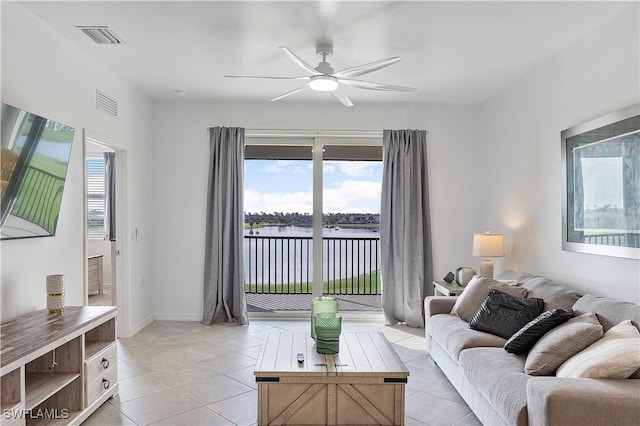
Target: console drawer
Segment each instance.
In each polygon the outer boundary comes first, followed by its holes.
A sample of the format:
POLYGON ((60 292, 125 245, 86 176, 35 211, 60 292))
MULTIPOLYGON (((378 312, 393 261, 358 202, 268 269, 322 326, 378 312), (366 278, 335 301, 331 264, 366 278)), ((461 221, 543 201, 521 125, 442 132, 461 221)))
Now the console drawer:
POLYGON ((86 383, 90 383, 108 371, 115 370, 117 369, 117 345, 115 342, 104 348, 104 349, 85 361, 85 377, 86 383))
POLYGON ((104 372, 101 376, 94 379, 93 381, 87 382, 86 389, 86 407, 88 407, 100 397, 104 393, 117 384, 117 369, 115 365, 104 372))

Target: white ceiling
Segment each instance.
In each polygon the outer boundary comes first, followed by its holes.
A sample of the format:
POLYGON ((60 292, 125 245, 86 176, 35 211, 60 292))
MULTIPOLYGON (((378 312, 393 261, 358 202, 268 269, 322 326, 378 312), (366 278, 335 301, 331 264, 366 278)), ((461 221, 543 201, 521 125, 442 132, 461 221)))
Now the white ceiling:
MULTIPOLYGON (((403 93, 379 92, 348 87, 344 89, 354 103, 407 101, 449 103, 480 103, 505 88, 539 64, 555 55, 619 14, 631 9, 633 2, 587 1, 554 2, 414 1, 298 1, 294 2, 196 1, 23 1, 23 5, 71 41, 155 99, 176 98, 175 90, 185 90, 189 99, 267 100, 300 86, 298 81, 239 80, 223 78, 225 74, 296 76, 307 75, 277 47, 285 45, 315 67, 321 58, 315 54, 315 42, 323 37, 333 40, 335 53, 329 60, 336 70, 399 55, 403 60, 387 68, 362 77, 368 80, 418 88, 417 92, 403 93), (97 45, 75 26, 107 25, 127 43, 115 46, 97 45)), ((306 90, 279 102, 302 100, 336 102, 329 94, 306 90)))

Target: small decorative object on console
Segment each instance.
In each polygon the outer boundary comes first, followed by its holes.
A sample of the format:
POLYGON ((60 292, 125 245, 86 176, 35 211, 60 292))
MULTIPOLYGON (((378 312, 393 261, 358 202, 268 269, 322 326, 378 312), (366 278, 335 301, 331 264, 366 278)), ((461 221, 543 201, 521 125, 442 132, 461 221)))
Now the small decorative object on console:
POLYGON ((446 282, 449 283, 449 284, 453 282, 455 277, 454 278, 454 274, 452 272, 448 272, 444 278, 442 279, 446 282))
POLYGON ((48 275, 46 278, 47 300, 47 307, 50 313, 63 313, 64 309, 64 275, 48 275))

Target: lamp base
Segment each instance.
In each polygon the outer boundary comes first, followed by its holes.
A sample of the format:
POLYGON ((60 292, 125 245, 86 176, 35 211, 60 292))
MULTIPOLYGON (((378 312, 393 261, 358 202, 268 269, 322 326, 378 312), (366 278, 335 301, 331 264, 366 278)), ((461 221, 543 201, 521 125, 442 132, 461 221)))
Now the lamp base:
POLYGON ((482 262, 480 272, 481 276, 487 277, 489 278, 493 278, 493 273, 494 269, 492 261, 488 258, 484 258, 482 262))

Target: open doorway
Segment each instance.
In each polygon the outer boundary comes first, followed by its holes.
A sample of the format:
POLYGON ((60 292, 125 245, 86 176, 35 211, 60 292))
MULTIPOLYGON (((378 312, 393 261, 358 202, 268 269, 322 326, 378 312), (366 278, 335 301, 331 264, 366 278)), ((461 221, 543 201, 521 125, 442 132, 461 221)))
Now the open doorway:
MULTIPOLYGON (((127 154, 126 146, 120 141, 88 129, 84 129, 84 149, 83 158, 85 162, 89 153, 113 153, 115 158, 114 176, 115 200, 111 202, 115 207, 112 214, 115 219, 115 239, 113 232, 104 240, 104 233, 100 244, 98 238, 98 245, 103 247, 98 251, 94 251, 95 247, 88 237, 89 233, 88 194, 85 190, 85 255, 86 261, 85 266, 84 305, 90 305, 89 275, 95 270, 90 270, 90 256, 102 254, 102 262, 94 260, 93 263, 102 263, 102 274, 97 274, 103 278, 103 295, 108 288, 111 297, 91 298, 96 300, 95 304, 118 306, 117 334, 122 337, 130 337, 130 314, 129 307, 130 293, 128 267, 128 240, 124 236, 128 235, 127 182, 127 154)), ((85 189, 88 185, 89 179, 85 174, 85 189)), ((91 293, 96 293, 94 289, 91 293)))
POLYGON ((87 219, 86 223, 87 271, 87 285, 88 305, 97 306, 117 306, 116 232, 115 227, 117 221, 115 205, 116 192, 115 177, 116 162, 114 149, 108 146, 88 139, 85 146, 85 175, 86 207, 87 219))

